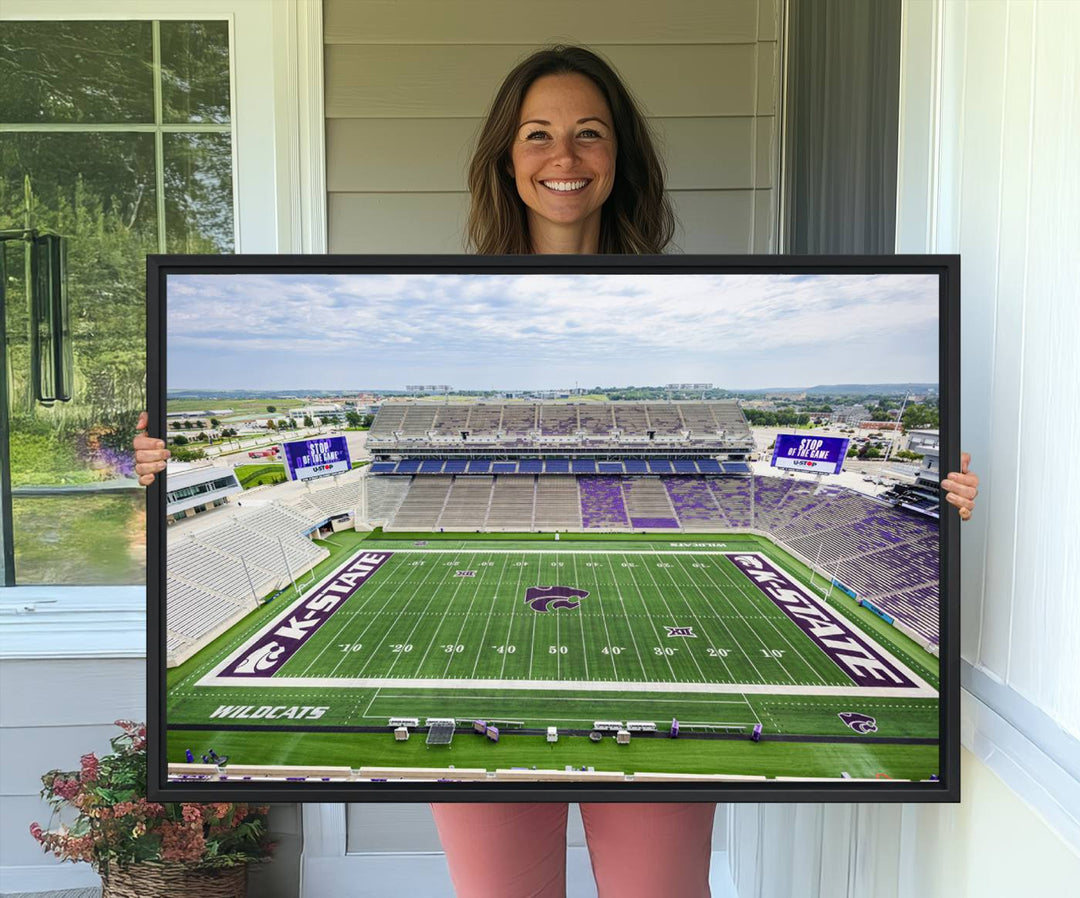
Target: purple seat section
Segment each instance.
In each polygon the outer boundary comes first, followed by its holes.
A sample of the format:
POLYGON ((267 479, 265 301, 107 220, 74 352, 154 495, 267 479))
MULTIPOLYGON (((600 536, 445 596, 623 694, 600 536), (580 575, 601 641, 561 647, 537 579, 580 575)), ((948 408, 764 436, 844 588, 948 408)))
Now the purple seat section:
POLYGON ((728 521, 714 498, 711 490, 703 478, 699 476, 689 477, 685 476, 673 477, 661 478, 683 527, 690 529, 696 524, 708 524, 716 526, 729 526, 728 521))
POLYGON ((632 528, 679 529, 679 521, 674 518, 650 517, 635 517, 630 519, 632 528))
POLYGON ((617 477, 599 476, 582 476, 578 478, 581 503, 583 528, 629 527, 629 522, 622 490, 621 479, 617 477))

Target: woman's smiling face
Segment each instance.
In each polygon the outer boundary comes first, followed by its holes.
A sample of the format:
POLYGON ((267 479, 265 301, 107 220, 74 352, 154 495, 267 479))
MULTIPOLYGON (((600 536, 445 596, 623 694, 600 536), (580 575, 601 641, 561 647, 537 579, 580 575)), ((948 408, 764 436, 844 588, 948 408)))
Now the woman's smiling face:
POLYGON ((542 76, 534 82, 525 95, 519 115, 519 124, 511 150, 511 163, 518 193, 527 208, 530 231, 535 243, 538 229, 570 230, 586 228, 598 234, 601 209, 613 187, 617 146, 611 113, 601 91, 589 78, 577 73, 542 76))

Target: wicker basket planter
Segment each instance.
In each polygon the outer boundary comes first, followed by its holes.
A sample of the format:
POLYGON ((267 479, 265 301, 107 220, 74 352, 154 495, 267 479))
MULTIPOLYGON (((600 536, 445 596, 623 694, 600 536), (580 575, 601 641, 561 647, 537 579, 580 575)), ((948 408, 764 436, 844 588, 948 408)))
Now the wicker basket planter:
POLYGON ((213 870, 199 870, 183 864, 146 862, 132 865, 125 869, 112 868, 107 875, 102 875, 102 898, 246 898, 247 866, 241 865, 213 870))

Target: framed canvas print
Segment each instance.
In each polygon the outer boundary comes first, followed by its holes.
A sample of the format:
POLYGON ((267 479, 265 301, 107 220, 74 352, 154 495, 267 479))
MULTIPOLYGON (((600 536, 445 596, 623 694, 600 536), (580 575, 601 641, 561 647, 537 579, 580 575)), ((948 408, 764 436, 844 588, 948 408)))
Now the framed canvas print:
POLYGON ((151 433, 167 438, 173 457, 148 500, 150 791, 160 800, 439 801, 564 800, 939 801, 959 799, 958 521, 942 500, 939 480, 959 459, 958 257, 542 257, 152 256, 148 264, 151 433))

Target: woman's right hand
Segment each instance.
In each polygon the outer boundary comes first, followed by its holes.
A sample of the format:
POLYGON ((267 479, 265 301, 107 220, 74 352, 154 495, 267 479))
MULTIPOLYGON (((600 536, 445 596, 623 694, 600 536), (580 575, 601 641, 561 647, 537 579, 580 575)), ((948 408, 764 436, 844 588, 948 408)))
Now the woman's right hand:
POLYGON ((148 415, 145 411, 140 413, 136 428, 137 432, 133 442, 135 461, 135 471, 138 476, 139 483, 144 486, 148 486, 154 481, 156 473, 165 469, 166 461, 171 456, 164 441, 147 436, 145 432, 148 425, 148 415))

